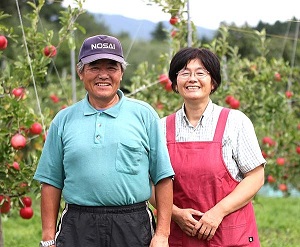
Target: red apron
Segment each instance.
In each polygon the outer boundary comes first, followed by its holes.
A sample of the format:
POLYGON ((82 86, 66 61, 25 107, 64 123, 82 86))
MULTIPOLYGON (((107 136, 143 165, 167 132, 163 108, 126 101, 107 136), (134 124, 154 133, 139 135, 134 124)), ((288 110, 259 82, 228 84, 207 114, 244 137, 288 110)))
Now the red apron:
MULTIPOLYGON (((166 127, 167 131, 167 144, 173 168, 175 172, 174 189, 174 204, 180 208, 192 208, 200 211, 205 212, 211 208, 224 197, 234 190, 238 183, 232 178, 225 165, 222 154, 222 139, 229 111, 229 108, 223 108, 219 117, 213 141, 197 142, 175 142, 175 113, 167 117, 166 127)), ((191 237, 185 234, 175 222, 171 221, 171 233, 169 239, 169 243, 170 247, 201 247, 199 246, 216 247, 251 246, 256 247, 260 247, 254 212, 252 203, 248 203, 246 206, 226 216, 218 228, 212 240, 200 240, 196 237, 191 237)))

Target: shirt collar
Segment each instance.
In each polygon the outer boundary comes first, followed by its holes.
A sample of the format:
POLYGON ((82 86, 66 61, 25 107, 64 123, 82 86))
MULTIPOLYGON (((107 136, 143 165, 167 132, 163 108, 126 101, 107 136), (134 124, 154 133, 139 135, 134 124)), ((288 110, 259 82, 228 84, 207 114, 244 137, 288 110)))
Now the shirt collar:
MULTIPOLYGON (((119 102, 115 105, 109 108, 104 110, 103 113, 104 113, 111 116, 115 118, 118 116, 125 97, 123 93, 119 88, 117 92, 117 93, 119 97, 119 102)), ((83 109, 85 117, 86 116, 95 114, 100 113, 89 103, 88 99, 88 95, 87 93, 84 99, 84 104, 83 109)))
MULTIPOLYGON (((209 120, 209 116, 212 116, 213 110, 213 104, 211 99, 210 98, 208 104, 201 117, 199 120, 197 127, 199 125, 199 121, 202 126, 203 121, 207 121, 208 118, 209 120)), ((181 116, 188 125, 189 125, 189 122, 185 112, 184 102, 181 108, 182 116, 181 116)))

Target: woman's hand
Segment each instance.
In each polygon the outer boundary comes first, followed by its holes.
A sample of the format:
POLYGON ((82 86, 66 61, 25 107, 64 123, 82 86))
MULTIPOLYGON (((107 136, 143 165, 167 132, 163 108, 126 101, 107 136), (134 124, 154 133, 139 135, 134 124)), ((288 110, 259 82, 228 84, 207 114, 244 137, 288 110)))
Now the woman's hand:
POLYGON ((192 232, 192 236, 196 236, 199 238, 197 239, 211 240, 221 222, 222 222, 223 218, 222 214, 218 212, 215 208, 212 208, 203 214, 203 215, 199 221, 194 227, 193 231, 192 232))
POLYGON ((198 222, 197 218, 201 217, 203 214, 202 212, 189 208, 188 209, 184 209, 176 208, 176 210, 173 210, 173 213, 172 218, 174 222, 176 222, 183 232, 187 234, 188 236, 192 236, 193 230, 195 226, 198 222))

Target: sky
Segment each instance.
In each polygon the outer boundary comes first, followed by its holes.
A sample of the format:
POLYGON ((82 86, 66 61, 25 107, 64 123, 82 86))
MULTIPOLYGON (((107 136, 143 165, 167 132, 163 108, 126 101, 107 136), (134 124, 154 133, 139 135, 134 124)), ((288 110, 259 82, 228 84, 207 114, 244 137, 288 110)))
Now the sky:
MULTIPOLYGON (((256 26, 260 20, 266 23, 273 24, 277 21, 283 22, 288 21, 294 17, 298 20, 300 20, 300 0, 286 0, 282 1, 278 0, 253 0, 249 1, 237 0, 210 0, 206 1, 198 0, 189 0, 189 9, 190 17, 196 26, 217 30, 221 22, 225 22, 229 24, 235 23, 237 26, 241 26, 246 23, 251 26, 256 26)), ((96 13, 121 15, 127 17, 140 20, 148 20, 153 22, 166 21, 170 20, 170 15, 163 12, 161 8, 156 4, 149 5, 147 0, 110 0, 106 1, 96 0, 86 0, 83 6, 87 11, 96 13)), ((71 0, 64 0, 64 6, 71 5, 75 2, 71 0)))

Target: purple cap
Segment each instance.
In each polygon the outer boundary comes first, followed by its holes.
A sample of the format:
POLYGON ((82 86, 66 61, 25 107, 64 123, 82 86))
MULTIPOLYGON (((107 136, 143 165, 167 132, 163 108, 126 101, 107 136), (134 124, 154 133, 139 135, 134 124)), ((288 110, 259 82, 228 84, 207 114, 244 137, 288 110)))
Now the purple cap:
POLYGON ((109 59, 114 60, 118 62, 123 63, 125 62, 123 55, 122 47, 120 41, 116 38, 111 36, 103 35, 96 35, 85 39, 82 45, 79 53, 78 60, 83 62, 83 64, 87 64, 100 59, 109 59))

